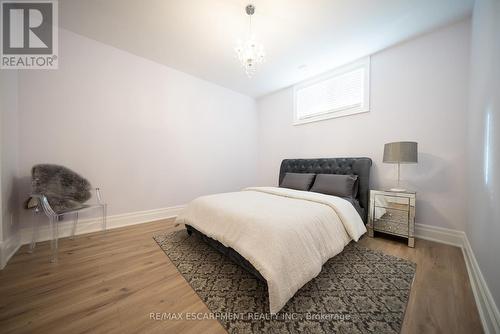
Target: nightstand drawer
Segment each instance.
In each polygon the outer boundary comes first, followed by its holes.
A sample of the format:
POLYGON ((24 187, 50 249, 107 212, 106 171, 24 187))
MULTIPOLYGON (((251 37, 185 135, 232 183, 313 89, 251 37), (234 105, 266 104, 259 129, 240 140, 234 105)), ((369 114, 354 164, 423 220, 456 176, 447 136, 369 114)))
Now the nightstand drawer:
POLYGON ((404 236, 408 236, 409 232, 409 227, 407 223, 405 224, 391 221, 383 220, 376 220, 374 223, 374 230, 384 232, 401 235, 404 236))
POLYGON ((401 210, 375 206, 374 219, 376 221, 382 220, 391 221, 398 223, 408 224, 408 211, 405 211, 401 210))
POLYGON ((410 203, 410 199, 407 197, 390 196, 386 195, 379 194, 375 195, 375 206, 408 211, 408 208, 410 203))

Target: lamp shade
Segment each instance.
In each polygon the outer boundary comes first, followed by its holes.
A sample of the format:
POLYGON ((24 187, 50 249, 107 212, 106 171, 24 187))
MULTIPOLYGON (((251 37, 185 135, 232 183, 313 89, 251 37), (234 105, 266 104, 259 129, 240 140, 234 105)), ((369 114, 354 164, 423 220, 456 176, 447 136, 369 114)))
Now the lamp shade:
POLYGON ((393 142, 385 144, 384 148, 383 163, 418 163, 418 155, 417 142, 393 142))

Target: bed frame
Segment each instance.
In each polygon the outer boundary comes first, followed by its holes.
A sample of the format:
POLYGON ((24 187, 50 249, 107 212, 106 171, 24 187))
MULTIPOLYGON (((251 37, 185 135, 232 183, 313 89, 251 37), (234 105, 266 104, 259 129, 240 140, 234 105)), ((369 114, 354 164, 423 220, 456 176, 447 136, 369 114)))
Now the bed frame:
MULTIPOLYGON (((365 225, 367 221, 369 198, 369 180, 370 170, 372 163, 371 158, 337 158, 315 159, 286 159, 282 161, 279 174, 279 185, 287 172, 300 173, 333 174, 350 174, 357 175, 359 179, 357 200, 364 211, 362 217, 365 225)), ((189 225, 185 225, 189 235, 194 235, 208 243, 209 245, 230 258, 244 269, 252 274, 261 281, 265 282, 265 280, 259 272, 246 259, 233 249, 225 246, 221 243, 205 235, 189 225)))

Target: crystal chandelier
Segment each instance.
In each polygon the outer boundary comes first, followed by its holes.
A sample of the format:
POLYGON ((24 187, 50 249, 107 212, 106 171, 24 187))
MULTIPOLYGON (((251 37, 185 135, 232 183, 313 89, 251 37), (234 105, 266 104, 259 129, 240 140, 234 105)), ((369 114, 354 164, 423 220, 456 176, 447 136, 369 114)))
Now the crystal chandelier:
POLYGON ((249 38, 244 42, 239 41, 235 49, 238 58, 248 77, 251 78, 256 70, 256 66, 261 63, 265 61, 265 55, 264 51, 263 46, 256 41, 255 37, 252 33, 251 19, 255 11, 255 6, 250 4, 246 6, 246 13, 249 17, 249 38))

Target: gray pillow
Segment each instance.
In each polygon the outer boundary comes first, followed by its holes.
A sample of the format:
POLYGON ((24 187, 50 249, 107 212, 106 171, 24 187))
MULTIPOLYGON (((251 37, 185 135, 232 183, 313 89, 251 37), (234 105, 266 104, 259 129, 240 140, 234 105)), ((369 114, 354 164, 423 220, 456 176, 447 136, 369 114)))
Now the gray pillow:
POLYGON ((315 192, 342 197, 348 197, 355 198, 357 193, 357 175, 324 174, 318 174, 312 187, 310 191, 315 192))
POLYGON ((289 173, 287 172, 284 177, 280 185, 280 187, 293 189, 298 190, 308 191, 310 188, 316 174, 308 173, 289 173))

